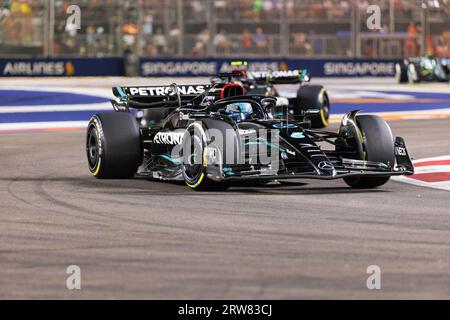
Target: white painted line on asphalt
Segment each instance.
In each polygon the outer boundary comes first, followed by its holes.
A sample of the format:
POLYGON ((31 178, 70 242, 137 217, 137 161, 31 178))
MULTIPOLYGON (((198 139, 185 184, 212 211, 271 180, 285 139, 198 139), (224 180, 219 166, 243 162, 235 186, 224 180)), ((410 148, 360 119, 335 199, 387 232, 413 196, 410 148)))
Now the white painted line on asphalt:
POLYGON ((53 129, 76 128, 83 128, 87 127, 88 121, 61 121, 57 122, 34 122, 12 123, 4 123, 0 124, 0 131, 12 131, 22 130, 45 129, 53 129))
POLYGON ((411 176, 398 176, 391 178, 395 181, 418 186, 435 189, 450 191, 450 165, 447 164, 450 162, 450 155, 433 157, 415 160, 412 162, 415 166, 415 174, 411 176))
MULTIPOLYGON (((429 119, 446 118, 450 118, 450 108, 446 108, 444 109, 438 109, 422 110, 410 111, 388 112, 361 112, 358 114, 374 114, 384 118, 388 120, 418 120, 429 119)), ((330 114, 330 122, 335 123, 339 123, 344 115, 345 114, 330 114)))
POLYGON ((442 190, 446 191, 450 191, 450 181, 446 181, 430 183, 417 180, 403 176, 397 176, 392 178, 395 181, 399 182, 413 185, 428 188, 442 190))
POLYGON ((0 106, 0 114, 13 113, 22 113, 45 112, 56 112, 79 111, 85 111, 106 110, 113 111, 112 105, 108 102, 103 103, 85 104, 56 105, 49 105, 27 106, 0 106))
POLYGON ((84 88, 86 87, 63 87, 33 86, 21 85, 15 86, 11 86, 5 85, 7 86, 0 86, 0 90, 19 91, 47 92, 67 93, 78 94, 86 95, 95 97, 112 98, 114 97, 112 93, 112 88, 107 89, 92 87, 84 88))

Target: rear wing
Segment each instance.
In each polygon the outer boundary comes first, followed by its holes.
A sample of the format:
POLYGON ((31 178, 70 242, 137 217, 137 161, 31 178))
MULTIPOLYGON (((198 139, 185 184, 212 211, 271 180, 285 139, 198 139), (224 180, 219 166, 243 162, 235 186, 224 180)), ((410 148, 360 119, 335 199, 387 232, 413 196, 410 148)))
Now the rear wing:
POLYGON ((250 74, 256 81, 261 83, 266 82, 273 84, 294 84, 303 82, 310 81, 310 74, 306 68, 302 70, 293 70, 281 71, 259 72, 251 72, 250 74))
MULTIPOLYGON (((229 82, 230 82, 235 79, 236 79, 240 80, 244 75, 243 72, 239 71, 234 71, 232 72, 224 72, 217 74, 217 78, 226 80, 229 82)), ((245 76, 246 77, 246 74, 245 76)))
POLYGON ((202 94, 211 88, 211 85, 176 85, 174 84, 169 86, 147 86, 125 87, 114 87, 112 91, 115 97, 119 98, 119 102, 115 101, 112 101, 114 108, 120 105, 137 109, 144 109, 179 105, 183 102, 189 101, 202 94))
POLYGON ((415 63, 420 63, 422 59, 422 57, 409 57, 404 59, 404 62, 406 65, 410 63, 408 62, 415 63))
POLYGON ((445 66, 450 66, 450 58, 441 58, 440 60, 442 65, 445 66))

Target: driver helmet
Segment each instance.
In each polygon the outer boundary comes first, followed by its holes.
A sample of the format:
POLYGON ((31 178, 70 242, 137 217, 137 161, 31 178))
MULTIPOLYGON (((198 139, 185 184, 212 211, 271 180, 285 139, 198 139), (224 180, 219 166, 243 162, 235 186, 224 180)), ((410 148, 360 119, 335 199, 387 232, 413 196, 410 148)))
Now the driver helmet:
POLYGON ((236 121, 243 121, 249 117, 253 112, 253 110, 251 104, 249 103, 237 102, 239 103, 234 103, 227 105, 225 109, 225 113, 231 118, 236 121))

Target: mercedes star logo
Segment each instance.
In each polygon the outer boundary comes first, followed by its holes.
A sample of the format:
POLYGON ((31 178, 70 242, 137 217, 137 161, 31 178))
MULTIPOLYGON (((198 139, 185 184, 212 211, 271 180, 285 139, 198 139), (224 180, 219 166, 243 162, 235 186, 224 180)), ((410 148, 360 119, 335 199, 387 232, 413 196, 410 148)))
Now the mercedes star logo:
POLYGON ((322 170, 330 170, 330 171, 334 169, 334 167, 331 162, 325 161, 323 161, 318 164, 318 168, 322 170))

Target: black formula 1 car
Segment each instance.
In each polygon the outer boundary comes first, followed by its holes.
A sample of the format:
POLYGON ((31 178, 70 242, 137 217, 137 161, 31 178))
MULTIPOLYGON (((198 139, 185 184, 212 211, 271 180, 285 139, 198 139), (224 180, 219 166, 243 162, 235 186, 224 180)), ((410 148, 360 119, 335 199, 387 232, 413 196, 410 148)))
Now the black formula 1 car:
POLYGON ((311 75, 307 69, 302 69, 278 71, 248 71, 248 63, 244 61, 235 61, 230 64, 233 68, 231 73, 223 73, 218 75, 219 78, 228 78, 232 81, 242 84, 246 91, 246 95, 251 95, 258 94, 277 97, 277 105, 284 108, 285 112, 280 112, 276 116, 286 117, 288 115, 300 116, 306 110, 315 109, 320 111, 316 114, 308 116, 313 128, 324 128, 328 126, 330 111, 330 100, 327 92, 323 86, 309 84, 311 79, 311 75), (287 98, 280 95, 275 85, 287 85, 293 84, 298 85, 295 97, 291 97, 287 98))
POLYGON ((224 84, 183 86, 172 85, 167 87, 114 87, 113 92, 118 99, 111 101, 115 112, 97 114, 92 117, 87 128, 86 148, 89 171, 97 178, 130 178, 136 175, 164 180, 184 180, 189 187, 198 190, 219 190, 227 188, 232 181, 256 180, 264 182, 285 179, 342 179, 350 186, 356 188, 374 188, 385 184, 391 176, 413 174, 414 170, 403 139, 399 137, 394 138, 388 124, 378 116, 358 114, 356 110, 344 116, 338 133, 312 129, 310 121, 304 120, 310 111, 315 114, 318 110, 306 111, 295 121, 273 117, 273 112, 276 108, 276 98, 263 95, 243 95, 244 89, 241 85, 233 83, 224 84), (130 109, 147 109, 160 110, 165 116, 155 125, 141 129, 130 109), (318 143, 326 143, 328 148, 322 147, 318 143))
POLYGON ((448 82, 450 79, 450 59, 445 59, 430 57, 419 57, 417 58, 411 58, 405 59, 402 63, 396 64, 396 78, 399 83, 418 83, 423 81, 430 82, 448 82))
MULTIPOLYGON (((291 117, 295 118, 301 116, 305 111, 314 109, 318 111, 316 114, 311 112, 305 117, 310 121, 313 128, 327 128, 330 115, 330 100, 327 92, 323 86, 309 84, 311 76, 307 69, 300 70, 272 71, 251 72, 247 70, 247 62, 238 61, 231 64, 234 69, 228 73, 221 73, 211 80, 212 84, 221 83, 239 83, 245 90, 244 95, 261 95, 277 97, 277 110, 274 116, 280 118, 291 117), (296 96, 288 98, 281 96, 276 87, 278 85, 297 85, 296 96)), ((165 117, 167 115, 151 109, 137 111, 136 115, 137 121, 144 127, 159 121, 161 117, 165 117)))

